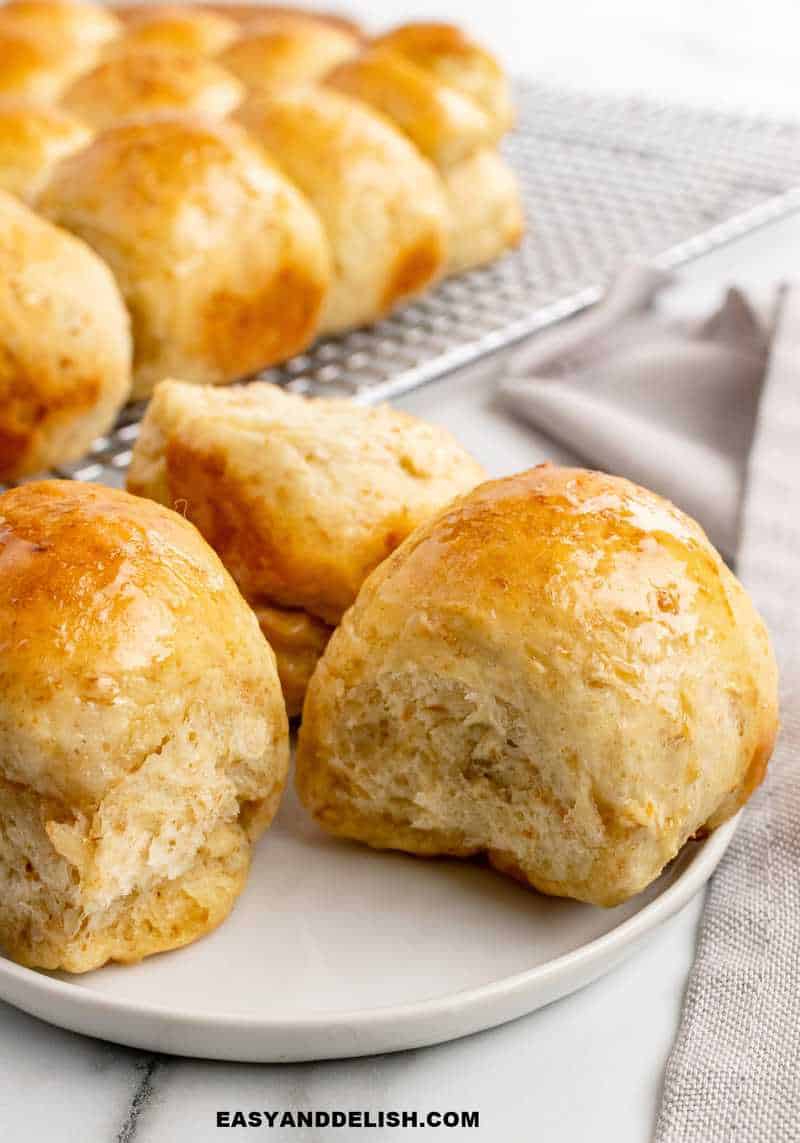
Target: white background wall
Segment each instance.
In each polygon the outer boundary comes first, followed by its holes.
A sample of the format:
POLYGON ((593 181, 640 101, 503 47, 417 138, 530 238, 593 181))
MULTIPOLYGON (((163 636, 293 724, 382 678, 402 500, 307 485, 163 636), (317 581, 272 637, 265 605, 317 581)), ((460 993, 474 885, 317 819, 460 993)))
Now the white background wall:
POLYGON ((585 87, 644 90, 700 102, 800 112, 800 0, 527 0, 339 0, 338 7, 354 14, 375 29, 407 18, 445 19, 466 25, 493 47, 512 70, 585 87))

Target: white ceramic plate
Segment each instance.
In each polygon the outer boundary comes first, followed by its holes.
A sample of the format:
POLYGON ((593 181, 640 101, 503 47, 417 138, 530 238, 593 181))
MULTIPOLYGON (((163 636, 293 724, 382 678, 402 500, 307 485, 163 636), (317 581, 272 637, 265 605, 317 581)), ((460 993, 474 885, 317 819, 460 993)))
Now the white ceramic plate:
POLYGON ((0 958, 0 997, 35 1016, 67 1029, 154 1051, 231 1060, 272 1062, 346 1057, 399 1050, 449 1040, 511 1020, 583 986, 611 969, 697 892, 717 866, 735 829, 735 819, 702 844, 690 844, 655 884, 631 903, 609 910, 543 897, 479 865, 454 861, 423 861, 399 854, 379 853, 324 837, 288 793, 277 819, 260 843, 246 892, 223 927, 193 945, 131 966, 112 966, 81 976, 38 973, 0 958))

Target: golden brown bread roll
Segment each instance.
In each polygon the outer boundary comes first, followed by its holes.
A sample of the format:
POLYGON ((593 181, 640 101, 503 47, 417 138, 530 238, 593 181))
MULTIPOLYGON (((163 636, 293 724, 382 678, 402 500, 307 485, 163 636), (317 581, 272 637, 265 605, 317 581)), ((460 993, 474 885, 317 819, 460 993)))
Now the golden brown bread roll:
POLYGON ((342 61, 354 55, 358 49, 359 39, 351 32, 322 21, 276 21, 259 30, 257 26, 248 31, 219 56, 220 62, 230 71, 252 92, 267 91, 317 80, 342 61))
POLYGON ((215 62, 194 54, 143 49, 113 56, 78 78, 63 95, 63 105, 95 128, 103 128, 123 119, 155 112, 187 112, 222 118, 229 114, 244 97, 244 89, 238 81, 215 62))
POLYGON ((68 53, 50 51, 29 37, 22 34, 6 31, 0 22, 0 97, 18 98, 48 103, 58 99, 76 73, 68 53))
POLYGON ((14 959, 35 967, 83 972, 111 960, 130 961, 189 942, 218 925, 229 912, 247 877, 251 845, 275 813, 288 768, 288 729, 273 656, 252 615, 216 556, 189 523, 161 506, 100 486, 53 481, 22 486, 0 496, 0 880, 0 942, 14 959))
POLYGON ((773 746, 777 722, 776 670, 768 635, 750 600, 697 525, 666 501, 622 479, 584 471, 544 467, 483 485, 421 527, 370 576, 328 645, 308 688, 298 749, 297 782, 302 801, 321 825, 335 834, 423 855, 486 855, 494 865, 546 893, 612 906, 645 888, 693 835, 721 824, 739 808, 762 779, 773 746))
POLYGON ((337 67, 326 76, 326 83, 365 102, 392 121, 435 165, 443 167, 462 160, 478 149, 492 145, 496 140, 495 132, 487 115, 475 102, 389 48, 373 46, 337 67))
POLYGON ((61 162, 39 199, 39 208, 55 221, 80 235, 106 260, 114 272, 132 315, 135 347, 134 394, 145 396, 157 381, 173 372, 194 383, 226 383, 283 359, 302 348, 313 336, 329 281, 329 254, 321 223, 302 197, 239 127, 174 115, 120 124, 100 134, 79 154, 61 162))
POLYGON ((387 407, 367 408, 342 399, 306 399, 261 382, 224 391, 198 391, 172 380, 158 386, 143 421, 128 475, 128 490, 180 508, 218 552, 244 594, 261 615, 265 631, 276 640, 276 651, 295 714, 308 671, 326 639, 324 624, 334 625, 355 598, 366 575, 420 522, 481 479, 484 471, 444 430, 387 407), (304 612, 323 623, 306 623, 285 611, 304 612))
POLYGON ((288 715, 294 716, 300 713, 308 683, 334 629, 331 625, 303 610, 275 607, 262 602, 253 604, 253 608, 261 630, 275 653, 279 677, 288 715))
POLYGON ((142 8, 132 15, 126 26, 124 33, 114 44, 114 49, 123 52, 142 49, 155 49, 183 54, 213 55, 223 50, 240 34, 238 22, 203 6, 172 5, 142 8))
POLYGON ((356 21, 337 12, 280 5, 254 4, 252 5, 233 5, 230 9, 226 6, 224 11, 237 13, 236 19, 248 29, 257 31, 269 27, 273 28, 295 26, 299 24, 320 23, 345 31, 361 39, 363 35, 361 27, 356 21))
POLYGON ((29 36, 44 46, 60 50, 65 47, 75 50, 83 48, 99 48, 120 33, 120 23, 113 11, 104 5, 87 2, 83 0, 10 0, 0 8, 0 30, 11 31, 29 36))
POLYGON ((61 108, 27 101, 0 99, 0 188, 23 199, 30 200, 47 180, 50 170, 60 159, 83 146, 91 139, 91 130, 76 117, 61 108))
POLYGON ((449 219, 447 272, 454 274, 489 263, 520 242, 524 233, 525 221, 518 183, 510 167, 498 152, 491 149, 483 149, 439 172, 444 183, 449 219))
POLYGON ((525 226, 519 189, 511 169, 494 148, 511 123, 510 100, 502 73, 493 58, 448 25, 409 25, 375 41, 367 50, 333 70, 326 78, 326 84, 362 100, 391 120, 437 166, 448 201, 448 273, 458 273, 491 261, 520 241, 525 226))
POLYGON ((333 282, 320 320, 320 332, 337 331, 375 320, 398 304, 424 289, 444 268, 449 217, 436 172, 396 130, 368 109, 344 95, 316 85, 250 99, 237 116, 311 202, 323 222, 333 255, 333 282))
POLYGON ((497 60, 488 52, 465 35, 462 30, 452 25, 440 23, 409 23, 376 38, 373 42, 377 47, 387 47, 399 53, 411 62, 471 99, 487 114, 493 126, 495 141, 509 130, 513 122, 513 107, 507 79, 497 60))
MULTIPOLYGON (((360 36, 360 28, 356 22, 338 13, 289 6, 254 3, 250 4, 206 3, 199 0, 191 6, 192 10, 215 13, 235 22, 241 28, 249 29, 255 26, 263 28, 270 24, 274 26, 303 22, 324 22, 360 36)), ((128 27, 142 15, 146 15, 154 10, 150 4, 114 5, 113 11, 128 27)))
POLYGON ((110 427, 129 393, 131 382, 131 344, 128 316, 113 277, 104 263, 82 242, 38 217, 13 197, 0 190, 0 483, 81 458, 95 438, 110 427))

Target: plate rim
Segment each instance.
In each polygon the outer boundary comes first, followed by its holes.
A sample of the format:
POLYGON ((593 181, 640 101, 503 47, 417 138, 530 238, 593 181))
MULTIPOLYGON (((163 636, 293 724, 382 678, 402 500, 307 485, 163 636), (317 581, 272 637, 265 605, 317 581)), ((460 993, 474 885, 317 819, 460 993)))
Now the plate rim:
MULTIPOLYGON (((348 1035, 378 1031, 391 1024, 411 1031, 417 1021, 424 1022, 457 1015, 467 1017, 494 1001, 509 1000, 560 978, 567 980, 566 987, 550 996, 550 1001, 580 987, 580 971, 599 965, 599 971, 582 982, 587 984, 621 961, 626 951, 633 951, 639 940, 654 931, 689 903, 711 876, 731 841, 741 818, 741 811, 699 844, 699 849, 675 880, 641 909, 602 935, 533 967, 486 983, 417 1001, 366 1008, 311 1011, 294 1017, 278 1013, 274 1018, 251 1012, 226 1012, 170 1007, 161 1004, 117 998, 18 964, 0 953, 0 999, 59 1027, 70 1027, 63 1015, 131 1017, 163 1022, 183 1031, 214 1029, 268 1034, 348 1031, 348 1035), (69 1011, 44 1015, 25 1006, 27 997, 42 1001, 52 1000, 69 1011)), ((468 1032, 455 1033, 423 1041, 429 1043, 452 1039, 468 1032)), ((488 1028, 516 1017, 507 1015, 481 1026, 488 1028)), ((314 1054, 294 1058, 317 1059, 332 1057, 314 1054)), ((394 1049, 367 1047, 365 1053, 394 1049)), ((518 1016, 540 1005, 517 1011, 518 1016)), ((249 1052, 241 1059, 255 1059, 249 1052)), ((162 1047, 153 1051, 170 1051, 162 1047)), ((221 1058, 236 1059, 228 1054, 221 1058)))

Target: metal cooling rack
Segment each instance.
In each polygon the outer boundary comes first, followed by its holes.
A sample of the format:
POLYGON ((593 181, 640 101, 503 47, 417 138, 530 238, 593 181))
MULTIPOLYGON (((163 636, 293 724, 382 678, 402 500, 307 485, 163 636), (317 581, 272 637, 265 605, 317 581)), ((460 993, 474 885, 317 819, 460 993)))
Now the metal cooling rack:
MULTIPOLYGON (((800 207, 800 124, 693 110, 630 98, 596 97, 525 83, 518 88, 519 124, 505 148, 519 176, 530 230, 520 249, 489 267, 449 280, 403 311, 367 329, 323 341, 263 377, 301 393, 347 395, 368 403, 395 396, 467 365, 595 302, 620 261, 631 257, 648 258, 667 268, 679 265, 800 207)), ((98 440, 86 460, 60 471, 59 475, 119 484, 129 460, 142 408, 128 408, 110 436, 98 440)))

